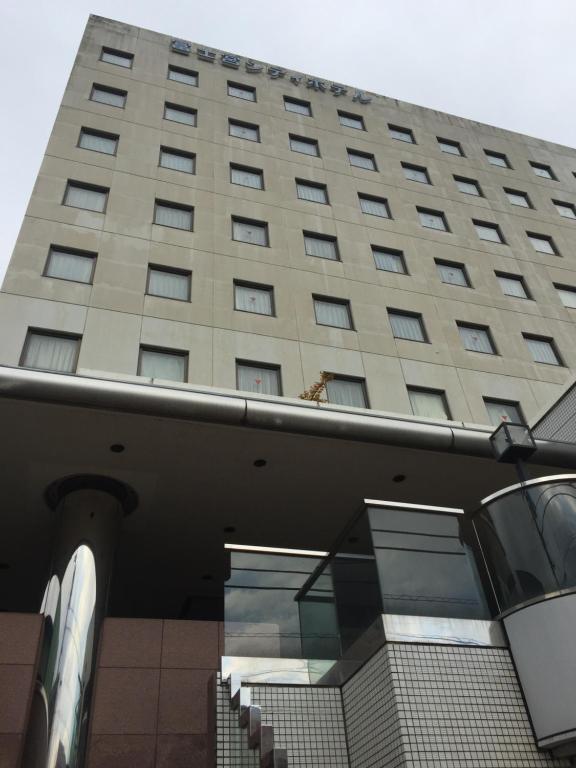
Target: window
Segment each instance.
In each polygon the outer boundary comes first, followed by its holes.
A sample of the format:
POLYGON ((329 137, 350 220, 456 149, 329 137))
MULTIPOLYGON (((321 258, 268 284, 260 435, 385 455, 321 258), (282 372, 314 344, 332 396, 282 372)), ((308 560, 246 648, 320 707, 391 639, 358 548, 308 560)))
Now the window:
POLYGON ((197 122, 197 111, 194 109, 166 102, 164 110, 164 119, 175 122, 192 126, 196 126, 197 122))
POLYGON ((504 187, 504 191, 507 197, 510 204, 521 207, 529 208, 533 208, 529 197, 527 193, 521 191, 505 188, 504 187))
POLYGON ((479 184, 476 180, 462 177, 458 176, 453 176, 456 183, 458 190, 465 194, 477 196, 483 196, 483 194, 479 184))
POLYGON ((488 150, 484 150, 488 163, 493 166, 511 169, 511 166, 506 155, 502 153, 497 152, 488 150))
POLYGON ((252 168, 234 164, 230 164, 230 179, 231 183, 256 189, 264 189, 264 185, 263 170, 252 168))
POLYGON ((227 91, 228 95, 234 97, 254 102, 256 101, 256 89, 251 86, 236 83, 228 81, 227 86, 227 91))
POLYGON ((553 255, 559 255, 553 240, 552 237, 536 233, 527 232, 527 237, 537 252, 553 255))
POLYGON ((195 174, 195 156, 194 154, 171 148, 162 146, 160 149, 160 154, 159 165, 164 168, 175 170, 191 174, 195 174))
POLYGON ((545 337, 535 336, 527 334, 523 334, 525 340, 532 355, 534 362, 558 366, 562 364, 553 339, 545 337))
POLYGON ((534 174, 542 178, 553 180, 556 180, 556 177, 551 167, 547 165, 534 162, 529 162, 533 170, 534 174))
POLYGON ((281 395, 280 366, 270 366, 265 364, 237 361, 236 366, 237 388, 239 390, 269 395, 281 395))
POLYGON ((340 125, 352 128, 361 130, 365 130, 364 120, 362 116, 356 115, 342 111, 338 110, 338 114, 340 125))
POLYGON ((361 152, 356 150, 347 149, 349 161, 351 165, 357 167, 373 171, 377 170, 375 158, 373 154, 361 152))
POLYGON ((339 260, 339 256, 336 238, 312 233, 304 232, 305 253, 311 256, 333 260, 339 260))
POLYGON ((495 348, 488 328, 483 326, 468 325, 461 323, 457 323, 461 339, 466 350, 492 355, 496 354, 495 348))
POLYGON ((407 389, 412 409, 414 415, 423 417, 439 419, 450 419, 451 417, 444 392, 439 390, 432 390, 415 387, 408 387, 407 389))
POLYGON ((102 85, 94 84, 91 91, 90 100, 115 107, 124 108, 126 103, 127 95, 126 91, 102 85))
POLYGON ((105 211, 109 189, 101 187, 68 180, 63 203, 64 205, 102 213, 105 211))
POLYGON ((446 218, 443 212, 426 209, 417 207, 417 211, 419 216, 420 222, 423 227, 430 228, 442 231, 449 231, 446 218))
POLYGON ((108 133, 87 128, 82 128, 80 134, 78 145, 81 148, 106 154, 115 155, 117 150, 119 135, 108 133))
POLYGON ((491 424, 495 427, 499 426, 502 422, 506 422, 518 424, 526 424, 521 412, 519 402, 493 399, 483 398, 487 413, 491 424))
POLYGON ((316 320, 317 324, 346 329, 353 329, 350 306, 349 302, 345 300, 331 299, 321 297, 313 296, 314 308, 316 320))
POLYGON ((430 179, 426 168, 402 162, 401 164, 404 171, 405 178, 414 181, 426 184, 431 184, 430 179))
POLYGON ((20 362, 22 367, 68 373, 74 373, 76 369, 81 337, 68 334, 64 334, 36 329, 29 329, 27 335, 20 362))
POLYGON ((362 212, 370 215, 379 216, 385 218, 391 218, 390 210, 386 199, 360 193, 358 193, 358 196, 362 212))
POLYGON ((372 246, 372 251, 376 267, 379 270, 403 274, 407 274, 407 270, 403 252, 399 250, 372 246))
POLYGON ((293 151, 313 156, 320 156, 318 141, 290 134, 289 136, 290 148, 293 151))
POLYGON ((443 283, 465 287, 471 287, 465 266, 462 264, 446 261, 436 260, 436 265, 440 278, 443 283))
POLYGON ((250 141, 259 142, 260 138, 259 126, 257 125, 229 119, 229 135, 250 141))
POLYGON ((531 298, 525 285, 523 277, 502 273, 496 272, 497 278, 503 293, 505 295, 518 298, 527 299, 531 298))
POLYGON ((500 227, 496 224, 474 220, 473 223, 479 238, 482 240, 498 243, 505 243, 500 227))
POLYGON ((328 195, 326 185, 311 182, 298 179, 296 179, 297 196, 300 199, 319 203, 328 204, 328 195))
POLYGON ((461 146, 459 142, 451 140, 441 138, 437 137, 438 144, 442 152, 454 155, 461 156, 465 156, 461 146))
POLYGON ((568 308, 576 308, 576 288, 564 285, 554 284, 563 305, 568 308))
POLYGON ((193 208, 175 203, 159 200, 155 200, 154 223, 159 225, 186 230, 193 230, 193 208))
POLYGON ((188 358, 188 354, 184 352, 141 346, 140 351, 138 369, 138 375, 153 379, 159 379, 183 382, 187 381, 188 358))
POLYGON ((88 284, 92 283, 93 274, 96 261, 97 254, 85 251, 77 250, 54 245, 50 247, 48 258, 44 272, 44 276, 88 284))
POLYGON ((232 217, 232 239, 241 242, 263 246, 269 245, 268 232, 268 225, 263 222, 246 219, 238 217, 232 217))
POLYGON ((169 65, 167 79, 192 86, 198 86, 198 73, 195 71, 176 66, 169 65))
POLYGON ((234 310, 270 316, 274 315, 273 291, 272 287, 236 281, 234 283, 234 310))
POLYGON ((292 98, 284 96, 284 102, 285 110, 291 112, 307 116, 312 116, 312 111, 310 102, 292 98))
POLYGON ((134 54, 106 47, 103 47, 101 53, 100 60, 104 62, 109 63, 127 68, 131 68, 133 64, 134 54))
POLYGON ((553 200, 552 201, 558 212, 562 217, 573 219, 576 219, 576 208, 575 204, 553 200))
POLYGON ((190 301, 191 274, 190 271, 154 265, 150 265, 148 272, 147 294, 154 296, 183 301, 190 301))
POLYGON ((327 382, 326 389, 327 399, 329 403, 360 408, 369 408, 365 384, 363 379, 335 375, 327 382))
POLYGON ((412 341, 425 342, 427 341, 421 314, 407 313, 394 310, 388 309, 388 314, 394 337, 400 339, 404 339, 412 341))
POLYGON ((414 137, 413 133, 410 129, 404 128, 389 124, 388 127, 390 135, 394 139, 414 144, 416 143, 414 137))

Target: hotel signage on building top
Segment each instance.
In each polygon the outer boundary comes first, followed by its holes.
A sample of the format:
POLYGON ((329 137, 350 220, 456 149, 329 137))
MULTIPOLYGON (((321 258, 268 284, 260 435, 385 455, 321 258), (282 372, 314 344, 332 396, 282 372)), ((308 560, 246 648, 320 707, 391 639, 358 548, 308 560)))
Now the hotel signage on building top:
MULTIPOLYGON (((335 83, 329 83, 322 80, 288 72, 282 68, 263 64, 250 59, 243 60, 239 55, 224 53, 218 53, 207 48, 197 47, 195 52, 198 59, 211 63, 219 62, 222 66, 238 70, 244 62, 244 70, 250 74, 266 74, 271 79, 278 79, 283 78, 287 79, 296 86, 304 85, 309 89, 321 92, 327 92, 336 97, 348 95, 349 91, 345 86, 335 83)), ((184 55, 189 55, 193 53, 192 44, 188 41, 180 39, 172 39, 171 46, 171 51, 184 55)), ((352 101, 362 104, 369 104, 373 97, 360 90, 355 90, 352 95, 352 101)))

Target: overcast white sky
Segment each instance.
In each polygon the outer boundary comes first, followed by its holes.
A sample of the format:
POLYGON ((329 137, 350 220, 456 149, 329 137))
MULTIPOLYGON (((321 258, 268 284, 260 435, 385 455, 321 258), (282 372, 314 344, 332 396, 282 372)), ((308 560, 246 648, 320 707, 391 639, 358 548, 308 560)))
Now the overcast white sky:
POLYGON ((0 119, 2 183, 0 187, 0 280, 10 256, 89 12, 94 13, 252 57, 425 106, 576 147, 576 102, 574 80, 576 25, 576 0, 290 0, 41 0, 0 0, 0 58, 4 119, 0 119))

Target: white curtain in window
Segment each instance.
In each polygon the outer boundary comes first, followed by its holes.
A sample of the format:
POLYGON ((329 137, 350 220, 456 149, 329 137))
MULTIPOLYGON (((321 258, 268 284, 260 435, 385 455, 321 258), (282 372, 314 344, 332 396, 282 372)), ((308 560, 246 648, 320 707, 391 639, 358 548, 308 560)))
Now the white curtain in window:
POLYGON ((258 141, 258 130, 249 126, 241 125, 234 123, 229 123, 229 131, 231 136, 239 137, 245 139, 254 141, 258 141))
POLYGON ((191 85, 197 85, 197 75, 193 73, 184 72, 172 69, 169 69, 169 79, 175 81, 191 85))
POLYGON ((105 62, 110 63, 127 68, 130 68, 132 65, 133 57, 129 55, 121 55, 113 53, 110 51, 103 51, 101 59, 105 62))
POLYGON ((285 100, 285 109, 288 111, 304 115, 310 116, 311 112, 310 108, 307 104, 303 104, 286 99, 285 100))
POLYGON ((60 251, 51 249, 46 272, 46 276, 86 283, 91 283, 94 261, 94 257, 60 251))
POLYGON ((450 154, 461 155, 461 152, 459 146, 445 142, 439 141, 439 145, 442 151, 450 154))
POLYGON ((69 206, 81 208, 98 212, 103 212, 106 204, 107 193, 70 184, 67 187, 65 204, 69 206))
POLYGON ((454 285, 464 286, 468 285, 464 271, 461 267, 439 264, 437 266, 442 282, 454 285))
POLYGON ((507 164, 506 160, 502 157, 497 155, 487 153, 488 162, 494 166, 507 168, 507 164))
POLYGON ((409 143, 413 143, 412 134, 407 131, 403 131, 399 129, 390 128, 390 136, 395 139, 403 141, 409 143))
POLYGON ((259 189, 263 188, 262 178, 262 174, 251 171, 233 167, 231 169, 231 181, 236 184, 259 189))
POLYGON ((341 114, 340 113, 339 118, 340 124, 343 126, 363 130, 364 127, 361 118, 357 118, 341 114))
POLYGON ((82 131, 80 139, 80 147, 83 148, 99 152, 115 155, 117 144, 117 139, 101 135, 86 131, 82 131))
POLYGON ((387 251, 374 249, 373 253, 377 269, 399 273, 405 273, 405 269, 403 260, 400 254, 387 251))
POLYGON ((336 245, 334 241, 310 236, 305 236, 305 241, 306 253, 309 255, 332 260, 337 260, 338 256, 337 257, 336 245))
POLYGON ((426 172, 419 169, 404 166, 404 171, 405 177, 409 180, 413 180, 422 183, 429 183, 428 178, 426 172))
POLYGON ((349 152, 349 160, 351 165, 362 168, 371 170, 375 170, 375 163, 373 157, 357 154, 358 153, 349 152))
POLYGON ((409 396, 412 407, 413 413, 418 416, 441 419, 447 419, 448 415, 443 395, 440 393, 415 390, 409 390, 409 396))
POLYGON ((182 109, 180 109, 166 105, 164 115, 165 119, 194 126, 196 125, 196 113, 182 109))
POLYGON ((557 291, 562 302, 565 307, 576 308, 576 290, 572 290, 557 288, 557 291))
POLYGON ((555 206, 560 215, 564 217, 573 219, 576 218, 576 208, 570 205, 566 204, 559 203, 555 203, 555 206))
POLYGON ((532 236, 528 236, 529 239, 536 251, 548 254, 555 254, 555 251, 550 240, 544 238, 532 236))
POLYGON ((141 350, 140 371, 139 375, 151 378, 178 381, 182 382, 186 380, 187 356, 185 355, 173 354, 148 350, 141 350))
POLYGON ((228 87, 228 93, 229 95, 247 100, 254 101, 256 100, 255 92, 248 89, 230 85, 228 87))
POLYGON ((335 378, 327 382, 327 400, 331 403, 348 406, 363 408, 367 407, 364 387, 362 382, 352 380, 335 378))
POLYGON ((485 330, 481 329, 459 326, 459 332, 465 348, 470 351, 475 351, 493 355, 494 351, 488 334, 485 330))
POLYGON ((439 230, 445 230, 446 228, 443 217, 441 215, 422 211, 419 211, 419 216, 421 224, 425 227, 432 228, 439 230))
POLYGON ((118 107, 124 107, 126 99, 126 95, 123 93, 118 93, 95 87, 92 92, 91 99, 97 102, 118 107))
POLYGON ((63 372, 74 372, 79 339, 40 334, 31 332, 28 336, 26 344, 26 350, 23 365, 27 367, 63 372))
POLYGON ((503 293, 510 296, 522 298, 527 298, 526 292, 523 284, 521 280, 502 276, 499 276, 498 279, 502 288, 503 293))
POLYGON ((154 295, 172 299, 177 299, 187 301, 189 298, 189 275, 154 269, 150 269, 149 276, 148 293, 154 295))
POLYGON ((157 204, 155 212, 155 223, 158 224, 182 229, 191 230, 192 226, 192 212, 188 210, 157 204))
POLYGON ((272 302, 271 291, 267 289, 260 289, 247 286, 235 285, 235 299, 236 309, 238 310, 267 315, 272 315, 272 302))
POLYGON ((237 369, 238 383, 238 389, 244 391, 255 392, 263 394, 280 395, 279 380, 279 374, 278 370, 269 368, 238 365, 237 369))
POLYGON ((507 196, 510 203, 517 206, 529 208, 530 205, 526 196, 522 194, 513 193, 508 191, 507 196))
POLYGON ((532 339, 528 338, 526 340, 535 362, 545 363, 558 366, 559 362, 553 347, 549 341, 537 339, 532 339))
POLYGON ((194 157, 187 155, 171 152, 167 150, 162 150, 161 152, 160 165, 163 167, 188 173, 194 173, 194 157))
POLYGON ((418 341, 424 341, 424 336, 420 317, 391 313, 389 315, 393 333, 396 338, 418 341))
POLYGON ((349 329, 351 326, 349 308, 347 304, 336 302, 324 301, 315 299, 314 304, 317 322, 320 324, 349 329))
POLYGON ((360 203, 361 209, 364 213, 388 218, 389 216, 387 205, 385 201, 364 197, 360 197, 360 203))
POLYGON ((478 235, 480 239, 495 242, 501 242, 501 237, 499 231, 496 227, 493 227, 477 224, 475 226, 478 235))
POLYGON ((298 183, 297 186, 297 194, 299 199, 321 203, 327 203, 327 195, 326 190, 322 187, 318 187, 306 184, 298 183))
POLYGON ((293 138, 290 138, 290 148, 294 151, 314 156, 318 156, 318 146, 316 142, 310 141, 310 142, 293 138))
POLYGON ((545 178, 551 179, 552 175, 548 168, 543 166, 538 166, 532 165, 533 170, 536 175, 545 178))
POLYGON ((245 222, 235 221, 233 223, 233 239, 252 244, 267 245, 267 240, 266 227, 264 226, 245 222))
POLYGON ((456 181, 459 190, 462 192, 467 194, 479 196, 480 194, 478 186, 474 182, 470 182, 459 180, 456 181))
POLYGON ((494 426, 498 426, 503 421, 513 423, 523 423, 519 410, 516 405, 509 403, 485 401, 486 408, 491 422, 494 426))

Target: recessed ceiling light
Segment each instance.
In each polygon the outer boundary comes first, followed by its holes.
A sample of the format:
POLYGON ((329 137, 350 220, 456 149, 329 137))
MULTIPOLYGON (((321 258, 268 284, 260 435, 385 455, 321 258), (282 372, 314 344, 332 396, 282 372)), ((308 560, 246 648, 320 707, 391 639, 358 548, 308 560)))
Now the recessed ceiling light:
POLYGON ((254 466, 259 468, 267 465, 267 461, 264 459, 258 459, 254 461, 254 466))
POLYGON ((393 482, 398 483, 404 482, 406 478, 406 475, 402 474, 397 474, 399 475, 396 475, 392 478, 393 482))
POLYGON ((126 447, 122 444, 116 443, 117 444, 112 444, 110 447, 110 451, 116 453, 120 453, 124 452, 125 448, 126 447))

